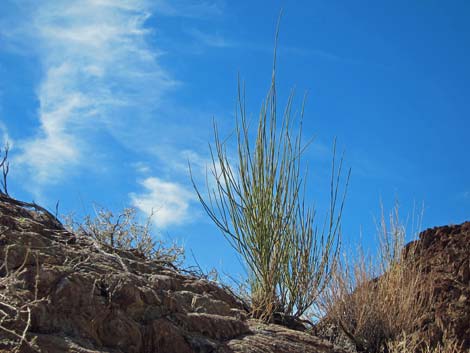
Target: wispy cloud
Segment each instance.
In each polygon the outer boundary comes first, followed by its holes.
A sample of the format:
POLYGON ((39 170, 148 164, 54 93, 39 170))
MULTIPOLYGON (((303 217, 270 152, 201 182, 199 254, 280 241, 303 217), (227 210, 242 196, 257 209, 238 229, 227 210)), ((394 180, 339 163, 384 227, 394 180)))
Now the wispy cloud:
POLYGON ((173 182, 168 182, 156 177, 148 177, 140 183, 146 189, 140 193, 131 193, 130 196, 132 205, 148 215, 153 214, 153 219, 157 227, 161 229, 166 228, 171 225, 178 225, 187 221, 194 216, 190 211, 190 204, 196 200, 193 192, 181 184, 173 182))
POLYGON ((156 13, 167 16, 173 16, 203 19, 222 15, 223 11, 223 3, 219 0, 214 1, 182 0, 154 0, 153 2, 156 13))
MULTIPOLYGON (((168 117, 182 114, 169 111, 165 103, 171 100, 171 92, 181 84, 161 63, 162 50, 152 29, 146 25, 151 15, 184 17, 196 20, 221 15, 221 2, 211 1, 87 0, 46 0, 39 5, 32 0, 27 0, 18 4, 9 1, 9 6, 15 9, 16 27, 0 23, 2 38, 18 48, 15 53, 33 56, 41 66, 42 76, 36 84, 37 109, 37 131, 32 135, 16 142, 15 164, 28 182, 28 189, 39 196, 44 186, 62 181, 72 173, 98 162, 92 155, 100 154, 103 147, 100 137, 104 135, 114 137, 117 143, 138 150, 148 151, 149 135, 153 144, 157 139, 171 150, 173 158, 159 158, 158 172, 168 170, 157 177, 147 161, 130 165, 129 169, 144 179, 138 183, 143 191, 129 193, 131 203, 145 213, 155 212, 155 223, 162 228, 187 221, 194 214, 192 206, 196 201, 188 179, 187 158, 192 160, 199 181, 203 178, 206 161, 170 138, 172 125, 177 125, 179 140, 182 134, 180 123, 176 124, 168 117)), ((219 36, 210 36, 197 31, 192 34, 204 41, 204 45, 220 46, 229 45, 219 36)))
MULTIPOLYGON (((218 161, 213 162, 209 155, 200 153, 194 150, 186 149, 179 150, 173 149, 163 149, 158 151, 158 158, 165 169, 160 171, 159 175, 172 176, 171 180, 153 176, 147 176, 151 173, 151 169, 146 163, 138 162, 133 164, 134 168, 146 178, 138 183, 145 189, 140 193, 130 193, 131 204, 149 216, 153 213, 154 223, 160 228, 166 228, 172 225, 180 225, 184 223, 189 223, 201 220, 202 211, 200 207, 199 200, 191 182, 192 176, 193 181, 204 199, 208 200, 210 190, 216 190, 217 186, 214 172, 220 175, 221 169, 218 161), (188 170, 190 165, 191 171, 191 178, 188 170)), ((230 154, 231 165, 236 166, 236 161, 230 154)))
POLYGON ((148 174, 151 170, 150 166, 146 162, 142 161, 139 161, 132 163, 131 166, 135 171, 135 172, 139 174, 144 175, 148 174))
MULTIPOLYGON (((202 195, 207 196, 206 181, 210 183, 209 187, 215 187, 215 182, 211 171, 213 167, 211 159, 200 154, 193 150, 170 148, 155 150, 157 157, 160 161, 159 177, 155 177, 155 171, 147 163, 140 161, 131 165, 142 178, 139 183, 143 190, 139 192, 133 192, 129 194, 131 204, 148 216, 153 214, 153 219, 157 227, 163 229, 173 225, 179 225, 198 220, 201 211, 198 207, 199 203, 195 192, 191 184, 189 172, 189 162, 191 166, 192 176, 202 195)), ((216 167, 220 173, 220 167, 216 163, 216 167)))
POLYGON ((194 28, 188 31, 189 35, 191 35, 199 45, 210 47, 221 48, 226 48, 238 46, 236 42, 226 39, 224 36, 217 32, 213 33, 204 32, 198 29, 194 28))
MULTIPOLYGON (((39 129, 34 137, 18 142, 19 153, 16 162, 22 165, 29 175, 34 175, 36 182, 42 184, 59 181, 66 172, 83 163, 93 147, 91 136, 98 131, 116 131, 132 123, 144 120, 150 106, 156 108, 161 100, 177 83, 159 63, 159 53, 157 49, 149 46, 147 38, 151 33, 144 25, 152 9, 149 2, 144 0, 115 1, 111 0, 72 0, 68 1, 50 0, 42 2, 35 10, 29 6, 22 6, 22 18, 26 19, 10 37, 23 42, 27 37, 32 52, 36 54, 43 67, 43 76, 37 89, 39 129)), ((9 30, 2 28, 3 33, 9 30)))
POLYGON ((470 200, 470 191, 463 191, 465 192, 461 192, 459 195, 459 198, 462 199, 466 200, 470 200))
POLYGON ((13 142, 9 135, 7 127, 0 121, 0 149, 4 149, 2 148, 7 144, 11 147, 13 143, 13 142))

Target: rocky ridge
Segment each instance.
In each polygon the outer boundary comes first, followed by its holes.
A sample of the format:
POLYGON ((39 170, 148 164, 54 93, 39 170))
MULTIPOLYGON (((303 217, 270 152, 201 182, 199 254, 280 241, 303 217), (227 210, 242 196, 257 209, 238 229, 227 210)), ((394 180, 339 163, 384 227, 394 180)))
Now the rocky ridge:
POLYGON ((422 337, 426 337, 434 344, 446 340, 450 341, 454 340, 461 343, 466 351, 470 349, 470 221, 459 225, 453 225, 431 228, 420 233, 418 240, 408 244, 404 250, 405 254, 413 249, 414 255, 423 265, 423 280, 432 281, 433 285, 432 303, 425 317, 421 318, 418 332, 413 333, 422 337))
MULTIPOLYGON (((432 299, 429 307, 424 316, 419 319, 418 328, 415 332, 406 332, 408 336, 427 342, 432 346, 445 342, 457 342, 464 352, 470 352, 470 221, 459 225, 451 225, 431 228, 420 233, 418 239, 407 244, 402 252, 406 260, 411 254, 414 261, 418 262, 422 269, 421 280, 426 283, 432 283, 432 299)), ((351 352, 357 353, 354 343, 344 334, 340 328, 328 319, 324 319, 318 323, 314 329, 315 334, 336 344, 351 352)))
POLYGON ((168 264, 148 260, 131 251, 121 251, 105 247, 89 238, 68 232, 53 215, 39 206, 18 201, 1 194, 0 199, 0 352, 38 352, 57 353, 62 352, 85 353, 145 353, 156 352, 173 353, 209 352, 230 353, 241 352, 254 353, 285 352, 340 353, 344 351, 327 342, 307 333, 272 324, 268 325, 248 318, 246 306, 229 291, 211 282, 193 275, 185 274, 168 264))

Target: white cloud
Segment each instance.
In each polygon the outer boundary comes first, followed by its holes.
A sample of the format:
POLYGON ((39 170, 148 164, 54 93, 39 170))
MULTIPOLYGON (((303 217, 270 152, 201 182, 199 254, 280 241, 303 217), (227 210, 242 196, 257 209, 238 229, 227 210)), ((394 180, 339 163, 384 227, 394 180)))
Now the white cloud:
POLYGON ((190 220, 190 204, 197 200, 191 191, 186 189, 183 185, 177 183, 165 181, 155 177, 149 177, 140 183, 145 188, 144 192, 139 194, 131 193, 130 196, 132 205, 148 215, 151 215, 154 211, 154 221, 157 227, 161 228, 165 228, 171 225, 178 225, 190 220))
POLYGON ((151 171, 150 167, 147 163, 142 161, 137 161, 139 162, 132 163, 131 166, 137 173, 142 174, 147 174, 151 171))
MULTIPOLYGON (((199 203, 198 197, 190 182, 188 162, 190 162, 194 180, 203 197, 208 198, 206 182, 208 179, 210 188, 216 188, 215 180, 211 175, 212 163, 210 157, 204 157, 195 151, 187 149, 179 150, 168 146, 154 151, 160 161, 160 177, 150 177, 154 171, 147 163, 140 161, 132 163, 132 168, 144 178, 139 184, 144 187, 145 191, 138 193, 129 193, 130 203, 148 216, 154 211, 153 219, 157 227, 164 228, 174 225, 179 225, 192 222, 200 218, 201 210, 197 207, 199 203), (178 182, 169 181, 177 178, 178 182)), ((216 168, 220 173, 220 165, 216 162, 216 168)))
MULTIPOLYGON (((178 175, 186 180, 187 184, 191 186, 190 173, 190 167, 193 180, 204 197, 207 197, 207 185, 211 190, 217 188, 216 180, 214 176, 214 166, 215 168, 215 173, 220 176, 221 174, 221 169, 219 161, 217 159, 214 164, 210 156, 209 147, 207 147, 206 153, 202 154, 194 150, 186 149, 181 150, 169 149, 159 149, 154 152, 162 163, 165 168, 162 173, 169 176, 178 175)), ((229 152, 230 166, 236 166, 238 161, 236 158, 236 154, 229 152)))
POLYGON ((8 130, 5 124, 0 121, 0 149, 4 149, 2 148, 7 144, 10 146, 8 147, 12 147, 13 143, 13 141, 9 135, 8 132, 8 130))
POLYGON ((221 1, 159 0, 47 0, 38 3, 33 0, 15 2, 6 0, 11 18, 7 17, 0 20, 0 35, 6 47, 17 47, 16 52, 34 56, 42 66, 43 75, 37 87, 38 111, 38 128, 35 134, 26 139, 17 141, 16 165, 21 165, 24 177, 40 185, 59 181, 82 165, 93 163, 92 157, 100 147, 96 135, 104 132, 114 137, 120 143, 132 148, 141 148, 146 139, 142 135, 161 128, 165 114, 164 102, 168 102, 168 94, 180 84, 159 62, 163 52, 152 38, 154 32, 145 25, 152 14, 199 19, 222 15, 221 1))
POLYGON ((460 197, 464 199, 470 199, 470 191, 465 191, 460 193, 460 197))
POLYGON ((0 37, 19 49, 14 52, 33 57, 41 66, 42 76, 35 86, 38 103, 37 118, 37 130, 30 136, 17 141, 15 163, 29 190, 38 195, 42 192, 45 185, 62 181, 68 176, 84 167, 90 170, 95 166, 106 167, 95 155, 106 156, 107 151, 99 137, 114 137, 116 143, 134 151, 149 152, 158 140, 157 149, 169 149, 173 153, 167 158, 159 158, 159 163, 144 161, 127 165, 142 178, 143 191, 129 194, 132 204, 148 215, 154 208, 156 225, 162 228, 188 221, 194 210, 192 206, 197 200, 188 178, 185 183, 171 182, 188 176, 187 158, 192 159, 198 180, 203 179, 206 161, 197 155, 186 150, 191 144, 195 134, 186 117, 193 123, 197 112, 174 103, 170 96, 171 91, 180 84, 161 63, 162 49, 153 28, 147 26, 152 15, 184 17, 193 20, 208 19, 221 14, 220 1, 168 0, 45 0, 38 3, 34 0, 14 1, 5 0, 15 8, 15 19, 8 19, 9 26, 0 20, 0 37), (151 177, 154 169, 167 171, 161 178, 151 177))
POLYGON ((208 18, 222 15, 222 5, 221 1, 214 1, 182 0, 154 0, 155 10, 158 13, 167 16, 174 16, 192 18, 208 18))
POLYGON ((148 118, 148 110, 157 108, 163 96, 178 84, 159 63, 159 51, 148 44, 147 38, 151 33, 144 25, 151 12, 151 2, 144 0, 48 0, 35 7, 22 6, 22 14, 26 21, 19 24, 22 30, 15 30, 13 37, 31 46, 30 53, 36 54, 43 67, 43 77, 37 89, 39 127, 37 133, 27 140, 18 141, 19 153, 16 162, 24 167, 24 171, 34 177, 34 181, 42 184, 58 181, 69 171, 85 162, 90 163, 90 150, 98 148, 91 136, 98 131, 107 131, 113 135, 148 118))
POLYGON ((219 33, 210 33, 204 32, 198 29, 194 28, 188 31, 191 36, 196 40, 198 44, 205 46, 219 48, 227 48, 236 46, 236 43, 228 40, 223 36, 219 33))

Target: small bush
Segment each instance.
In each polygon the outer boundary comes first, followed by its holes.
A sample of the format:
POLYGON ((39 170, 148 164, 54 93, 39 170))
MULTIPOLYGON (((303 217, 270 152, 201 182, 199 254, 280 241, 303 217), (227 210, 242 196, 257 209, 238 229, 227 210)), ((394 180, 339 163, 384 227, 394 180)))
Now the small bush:
POLYGON ((282 119, 278 119, 278 114, 274 64, 271 86, 260 112, 257 129, 253 135, 248 123, 243 89, 239 85, 238 104, 235 131, 237 146, 236 165, 227 152, 226 142, 220 137, 217 127, 214 123, 215 149, 211 148, 212 162, 212 174, 215 180, 215 187, 207 182, 208 196, 203 196, 193 180, 194 187, 205 210, 232 246, 243 258, 248 268, 252 313, 254 317, 269 321, 278 313, 282 317, 298 318, 311 306, 328 282, 337 259, 339 244, 341 218, 345 195, 340 195, 339 188, 342 163, 336 166, 334 156, 331 179, 331 200, 328 218, 323 226, 319 229, 315 210, 305 204, 305 185, 302 181, 301 158, 305 147, 302 143, 302 111, 298 130, 294 130, 292 109, 293 95, 289 97, 282 119))
POLYGON ((159 239, 155 239, 151 231, 152 225, 151 221, 152 215, 147 218, 144 224, 142 224, 136 220, 137 212, 136 208, 126 208, 116 216, 109 210, 102 208, 97 210, 95 217, 85 216, 82 222, 75 222, 71 216, 66 217, 66 227, 73 232, 89 236, 101 243, 111 247, 126 250, 133 250, 147 259, 151 259, 174 264, 181 262, 184 252, 183 248, 173 244, 169 246, 159 239))
POLYGON ((406 229, 400 221, 397 207, 390 215, 388 223, 383 213, 378 230, 380 242, 378 260, 374 261, 366 257, 360 248, 359 253, 359 259, 351 262, 344 261, 339 265, 334 274, 330 286, 323 294, 321 302, 327 318, 340 327, 345 334, 353 341, 359 351, 372 352, 382 352, 389 345, 397 341, 402 334, 413 332, 417 327, 420 318, 425 314, 429 307, 432 294, 432 285, 421 278, 422 267, 415 259, 411 248, 405 259, 403 255, 406 229))

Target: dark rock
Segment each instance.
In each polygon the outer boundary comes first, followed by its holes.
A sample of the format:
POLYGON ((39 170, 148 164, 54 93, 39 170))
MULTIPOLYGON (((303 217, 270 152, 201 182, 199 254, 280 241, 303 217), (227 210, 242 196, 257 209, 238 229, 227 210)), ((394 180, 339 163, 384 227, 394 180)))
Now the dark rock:
POLYGON ((405 251, 414 251, 416 257, 414 261, 420 261, 426 269, 422 280, 431 280, 434 287, 434 293, 432 304, 427 313, 421 320, 422 324, 416 334, 422 337, 429 337, 432 342, 438 342, 444 339, 450 341, 455 340, 463 344, 463 349, 470 349, 470 222, 466 222, 460 225, 453 225, 429 229, 419 234, 419 240, 408 246, 405 251))
MULTIPOLYGON (((460 225, 453 225, 433 228, 424 231, 419 235, 419 239, 406 245, 402 252, 405 259, 413 259, 413 265, 419 264, 422 269, 421 280, 425 283, 432 282, 433 292, 431 303, 424 316, 419 318, 418 329, 414 332, 407 332, 407 336, 412 336, 419 340, 428 341, 432 346, 445 341, 451 342, 455 341, 462 345, 463 352, 470 349, 470 222, 466 222, 460 225)), ((326 318, 313 327, 315 334, 336 344, 351 352, 357 352, 353 343, 342 331, 339 327, 326 318)))
POLYGON ((171 267, 155 261, 148 261, 138 253, 107 248, 86 237, 78 236, 65 230, 53 216, 46 211, 0 195, 0 326, 0 353, 11 352, 19 345, 19 352, 76 353, 182 353, 287 352, 325 353, 344 352, 327 342, 300 331, 295 331, 279 325, 266 325, 258 321, 247 319, 246 306, 228 291, 212 282, 190 275, 186 275, 171 267))

